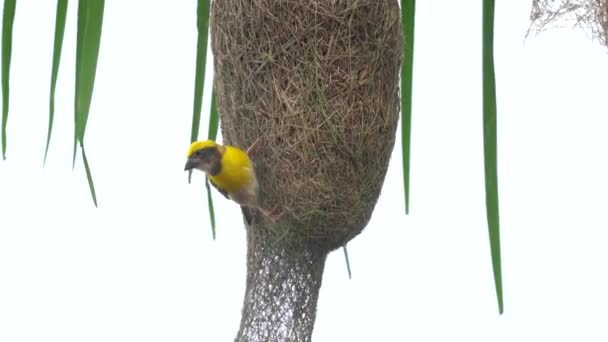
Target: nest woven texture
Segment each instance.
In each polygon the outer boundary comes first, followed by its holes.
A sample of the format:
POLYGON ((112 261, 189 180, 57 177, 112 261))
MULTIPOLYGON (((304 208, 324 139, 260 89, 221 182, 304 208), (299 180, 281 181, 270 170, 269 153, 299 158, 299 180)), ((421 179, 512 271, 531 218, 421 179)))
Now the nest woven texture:
POLYGON ((360 232, 368 222, 380 192, 394 144, 399 108, 398 84, 402 42, 400 15, 397 0, 213 0, 212 23, 212 45, 215 67, 215 81, 224 143, 246 148, 260 136, 263 142, 253 160, 262 192, 262 203, 267 208, 279 207, 285 213, 281 223, 290 229, 282 232, 283 238, 300 240, 306 239, 335 248, 345 243, 360 232))
POLYGON ((537 31, 541 31, 558 22, 570 22, 575 26, 581 27, 590 33, 591 37, 600 41, 601 44, 608 47, 608 0, 533 0, 531 15, 531 29, 537 31))

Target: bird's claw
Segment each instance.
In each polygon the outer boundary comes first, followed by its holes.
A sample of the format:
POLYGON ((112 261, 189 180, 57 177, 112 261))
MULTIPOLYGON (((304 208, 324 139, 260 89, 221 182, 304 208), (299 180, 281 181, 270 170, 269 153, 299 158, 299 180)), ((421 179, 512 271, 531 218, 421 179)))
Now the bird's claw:
POLYGON ((254 143, 248 148, 246 152, 249 157, 252 157, 256 152, 261 140, 261 137, 258 137, 254 143))
POLYGON ((279 212, 277 212, 278 207, 276 207, 271 210, 270 211, 262 208, 258 208, 262 214, 268 218, 268 219, 274 223, 283 216, 284 212, 283 211, 279 212))

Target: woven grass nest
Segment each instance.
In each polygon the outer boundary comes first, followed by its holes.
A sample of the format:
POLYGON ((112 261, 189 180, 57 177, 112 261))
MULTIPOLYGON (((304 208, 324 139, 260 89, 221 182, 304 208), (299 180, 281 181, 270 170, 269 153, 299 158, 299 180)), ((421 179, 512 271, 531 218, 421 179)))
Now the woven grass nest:
POLYGON ((532 4, 532 8, 530 16, 531 20, 531 26, 528 33, 531 31, 541 31, 559 22, 569 22, 584 29, 590 34, 593 39, 599 40, 602 45, 608 47, 608 0, 533 0, 532 4))
POLYGON ((216 88, 224 144, 247 147, 258 138, 263 138, 254 162, 262 193, 262 202, 266 208, 277 207, 284 211, 275 238, 298 241, 307 240, 331 250, 344 244, 358 234, 369 221, 383 183, 394 144, 399 110, 398 82, 402 50, 401 20, 397 0, 217 0, 212 2, 211 26, 216 88))

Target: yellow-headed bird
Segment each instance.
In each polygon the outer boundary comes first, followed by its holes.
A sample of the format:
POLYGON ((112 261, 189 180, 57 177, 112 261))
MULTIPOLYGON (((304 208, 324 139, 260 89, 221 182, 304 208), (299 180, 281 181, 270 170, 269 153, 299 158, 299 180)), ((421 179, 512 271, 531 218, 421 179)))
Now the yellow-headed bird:
POLYGON ((188 151, 185 171, 189 171, 191 175, 193 169, 197 169, 206 173, 212 185, 227 198, 241 205, 245 217, 248 224, 251 224, 251 218, 249 212, 243 207, 254 208, 258 209, 264 215, 273 221, 277 220, 283 213, 277 213, 273 210, 267 210, 261 207, 259 203, 259 187, 254 168, 250 158, 255 152, 259 143, 259 138, 255 143, 251 145, 246 152, 237 147, 218 144, 211 140, 199 141, 192 143, 188 151))

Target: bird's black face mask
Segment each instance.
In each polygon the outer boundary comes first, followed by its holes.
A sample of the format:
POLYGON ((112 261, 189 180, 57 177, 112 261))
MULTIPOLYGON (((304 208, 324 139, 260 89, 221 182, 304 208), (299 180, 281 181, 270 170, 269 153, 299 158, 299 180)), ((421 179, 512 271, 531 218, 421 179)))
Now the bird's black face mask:
POLYGON ((211 176, 219 174, 221 170, 221 154, 219 150, 215 147, 207 147, 193 153, 187 160, 184 170, 189 172, 189 183, 191 178, 192 172, 195 169, 201 170, 211 176))

